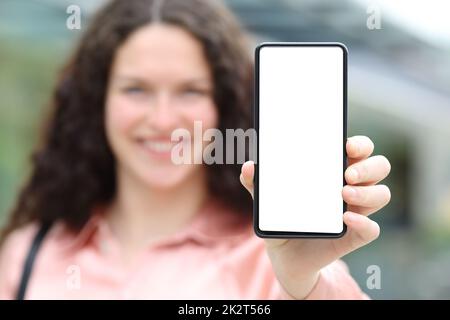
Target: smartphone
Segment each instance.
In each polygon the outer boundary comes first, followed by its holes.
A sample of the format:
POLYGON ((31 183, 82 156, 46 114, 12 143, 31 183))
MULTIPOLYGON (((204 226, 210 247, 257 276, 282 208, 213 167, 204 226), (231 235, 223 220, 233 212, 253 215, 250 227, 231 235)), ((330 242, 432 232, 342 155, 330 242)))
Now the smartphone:
POLYGON ((342 197, 342 189, 345 182, 344 173, 347 163, 345 144, 347 136, 347 48, 341 43, 266 43, 259 44, 255 50, 255 84, 254 115, 255 129, 257 133, 257 160, 255 165, 254 216, 254 230, 259 237, 270 238, 337 238, 345 234, 346 228, 342 218, 347 206, 342 197))

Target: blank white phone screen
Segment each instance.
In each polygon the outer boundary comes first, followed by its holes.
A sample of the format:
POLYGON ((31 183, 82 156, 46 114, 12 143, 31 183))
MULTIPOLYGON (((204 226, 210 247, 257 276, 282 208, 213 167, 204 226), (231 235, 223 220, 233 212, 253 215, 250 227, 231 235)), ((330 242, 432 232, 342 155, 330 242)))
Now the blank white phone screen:
POLYGON ((258 160, 259 172, 259 230, 264 231, 320 233, 341 233, 343 229, 343 201, 342 197, 344 156, 344 49, 339 46, 262 46, 259 51, 259 156, 258 160))

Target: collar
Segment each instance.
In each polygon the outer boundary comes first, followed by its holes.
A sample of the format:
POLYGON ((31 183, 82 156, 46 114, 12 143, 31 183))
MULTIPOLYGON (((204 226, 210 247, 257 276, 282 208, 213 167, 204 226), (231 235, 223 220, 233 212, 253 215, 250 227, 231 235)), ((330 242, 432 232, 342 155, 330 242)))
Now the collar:
MULTIPOLYGON (((216 200, 210 200, 205 203, 187 226, 175 234, 164 237, 151 246, 162 246, 182 244, 190 240, 204 246, 212 246, 226 242, 231 244, 240 240, 252 232, 251 222, 252 220, 251 214, 238 213, 226 208, 223 204, 216 200)), ((104 216, 104 212, 103 208, 99 207, 93 210, 91 217, 78 233, 69 232, 63 223, 58 223, 55 227, 54 234, 60 235, 61 246, 64 251, 69 250, 76 250, 88 244, 92 243, 100 248, 102 244, 103 240, 113 236, 104 216), (69 233, 69 237, 63 236, 69 233)))

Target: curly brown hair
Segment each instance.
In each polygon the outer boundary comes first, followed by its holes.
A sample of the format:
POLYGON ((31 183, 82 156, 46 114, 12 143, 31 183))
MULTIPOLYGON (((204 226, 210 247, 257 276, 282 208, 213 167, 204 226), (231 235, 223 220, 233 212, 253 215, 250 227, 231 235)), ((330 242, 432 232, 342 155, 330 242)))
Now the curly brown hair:
MULTIPOLYGON (((253 64, 247 35, 229 10, 222 4, 209 0, 113 0, 97 13, 68 63, 63 69, 55 89, 51 105, 52 109, 40 145, 33 154, 31 174, 20 193, 3 233, 3 239, 11 231, 29 222, 51 223, 56 220, 63 220, 72 230, 79 231, 86 222, 95 206, 108 203, 114 198, 116 190, 115 159, 106 137, 104 124, 105 108, 105 97, 111 65, 116 51, 135 30, 150 23, 164 23, 178 26, 189 32, 200 41, 212 71, 214 84, 214 99, 219 115, 219 129, 225 134, 225 128, 241 128, 245 130, 252 126, 251 116, 253 64)), ((207 165, 209 192, 241 215, 251 213, 252 200, 239 181, 240 165, 207 165)))

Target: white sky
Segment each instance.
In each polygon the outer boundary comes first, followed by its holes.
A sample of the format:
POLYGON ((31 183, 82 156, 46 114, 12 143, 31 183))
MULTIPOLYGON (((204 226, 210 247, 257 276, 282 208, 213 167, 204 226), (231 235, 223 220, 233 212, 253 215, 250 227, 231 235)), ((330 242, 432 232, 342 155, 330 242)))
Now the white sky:
POLYGON ((387 19, 393 23, 397 24, 427 41, 434 43, 440 46, 450 48, 450 0, 352 0, 364 6, 374 5, 378 5, 380 9, 382 24, 384 19, 387 19))

